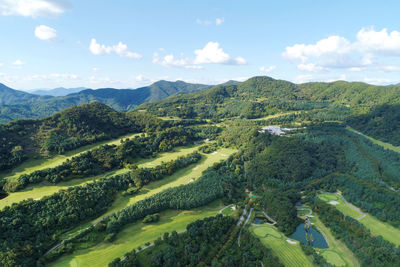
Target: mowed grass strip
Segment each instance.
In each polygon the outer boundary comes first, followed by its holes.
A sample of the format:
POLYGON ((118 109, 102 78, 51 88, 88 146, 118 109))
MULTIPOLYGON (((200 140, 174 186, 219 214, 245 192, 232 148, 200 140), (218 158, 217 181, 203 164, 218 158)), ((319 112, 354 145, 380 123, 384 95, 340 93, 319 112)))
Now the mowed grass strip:
POLYGON ((323 257, 330 263, 336 266, 352 266, 356 267, 361 266, 357 258, 349 248, 341 241, 335 238, 332 234, 329 228, 325 226, 314 212, 311 218, 311 222, 315 224, 314 225, 322 234, 328 242, 329 248, 327 249, 318 249, 323 257))
POLYGON ((329 250, 326 250, 321 253, 321 254, 326 260, 329 263, 335 266, 341 267, 344 266, 355 266, 353 265, 346 265, 346 263, 341 257, 339 254, 333 251, 329 250))
POLYGON ((310 258, 305 255, 301 248, 299 243, 291 244, 286 241, 288 238, 278 231, 275 226, 267 225, 261 226, 251 226, 250 229, 254 235, 258 237, 265 246, 271 249, 284 265, 289 267, 306 266, 312 267, 313 265, 310 258))
MULTIPOLYGON (((400 245, 400 229, 396 228, 389 224, 381 221, 369 214, 368 214, 363 218, 358 221, 366 227, 366 228, 370 230, 373 235, 382 236, 386 240, 398 246, 400 245)), ((363 215, 353 210, 349 206, 344 203, 340 196, 333 194, 328 194, 325 193, 317 195, 320 199, 328 203, 333 200, 340 203, 335 205, 334 206, 345 215, 351 217, 355 219, 359 218, 363 215)))
POLYGON ((346 204, 341 197, 337 194, 333 194, 323 193, 324 194, 319 194, 318 197, 322 200, 334 206, 340 211, 346 215, 354 218, 358 218, 362 216, 364 214, 356 210, 357 208, 353 206, 346 205, 346 204))
MULTIPOLYGON (((129 171, 126 169, 120 169, 122 170, 113 171, 106 174, 97 175, 97 176, 80 179, 74 179, 69 181, 63 182, 57 184, 53 184, 46 182, 30 186, 18 192, 11 193, 5 198, 0 200, 0 210, 6 206, 31 198, 34 199, 39 199, 45 196, 51 195, 63 189, 67 189, 68 187, 77 186, 92 182, 97 179, 104 177, 110 177, 115 175, 122 174, 129 171)), ((154 167, 161 164, 161 163, 177 159, 178 157, 187 155, 197 150, 201 145, 195 145, 184 147, 179 147, 172 151, 167 153, 163 153, 159 155, 155 158, 145 159, 139 160, 137 163, 139 167, 154 167)))
POLYGON ((65 256, 54 262, 49 266, 55 266, 59 267, 68 266, 90 267, 103 266, 107 266, 109 262, 118 257, 123 257, 124 254, 138 248, 139 246, 144 247, 146 242, 152 242, 166 232, 170 233, 174 230, 178 232, 185 230, 187 225, 199 219, 217 215, 219 211, 223 206, 222 201, 216 201, 204 207, 186 211, 174 211, 170 210, 159 213, 161 214, 160 221, 156 223, 146 224, 139 222, 130 225, 122 230, 117 236, 116 240, 111 243, 103 242, 89 249, 80 250, 70 255, 65 256))
MULTIPOLYGON (((101 220, 101 219, 126 207, 155 194, 163 191, 163 190, 181 185, 187 184, 193 180, 200 177, 204 170, 216 163, 228 158, 232 154, 238 150, 227 148, 223 148, 210 154, 202 154, 203 158, 197 163, 180 170, 170 176, 168 176, 161 180, 150 183, 142 188, 139 194, 132 196, 123 197, 120 193, 107 212, 87 223, 83 224, 71 231, 69 231, 69 236, 73 235, 78 232, 101 220)), ((165 154, 166 157, 171 155, 165 154)))
POLYGON ((85 146, 72 150, 60 155, 56 155, 49 158, 35 159, 31 159, 26 161, 17 167, 10 171, 0 174, 0 178, 6 177, 8 179, 14 179, 18 178, 21 174, 27 174, 39 170, 48 168, 52 168, 60 165, 68 159, 80 155, 80 154, 105 144, 112 145, 118 145, 122 139, 132 138, 141 134, 142 133, 131 134, 127 135, 111 140, 106 141, 102 141, 97 143, 85 146))
POLYGON ((373 142, 375 144, 382 146, 383 148, 391 150, 395 152, 400 153, 400 146, 395 146, 389 143, 378 140, 372 137, 366 135, 348 126, 345 128, 350 131, 358 134, 361 135, 366 138, 373 142))

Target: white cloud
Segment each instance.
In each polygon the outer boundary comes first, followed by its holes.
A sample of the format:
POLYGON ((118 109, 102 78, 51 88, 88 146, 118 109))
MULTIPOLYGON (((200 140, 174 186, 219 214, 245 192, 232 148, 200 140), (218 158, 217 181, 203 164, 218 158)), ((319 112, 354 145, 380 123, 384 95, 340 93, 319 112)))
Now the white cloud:
POLYGON ((57 31, 53 28, 49 27, 45 25, 41 25, 37 27, 36 26, 34 33, 36 37, 42 40, 52 40, 57 38, 57 31))
POLYGON ((12 63, 13 65, 17 66, 21 66, 25 64, 26 63, 18 59, 12 63))
POLYGON ((381 78, 373 78, 365 77, 364 80, 366 83, 379 85, 395 83, 396 81, 391 79, 381 78))
POLYGON ((273 66, 266 67, 264 66, 260 67, 259 71, 260 70, 262 72, 269 73, 273 71, 277 68, 275 65, 271 65, 273 66))
POLYGON ((172 67, 176 67, 190 69, 203 69, 203 65, 202 67, 201 64, 215 64, 238 65, 244 65, 248 62, 242 57, 231 58, 228 54, 224 52, 222 48, 219 47, 219 43, 215 42, 208 42, 204 48, 195 50, 194 52, 196 56, 194 59, 187 57, 176 58, 173 54, 168 54, 164 56, 160 57, 159 53, 154 53, 152 62, 155 64, 159 64, 165 66, 172 67))
POLYGON ((285 50, 281 55, 293 63, 298 62, 297 69, 304 71, 317 71, 337 69, 346 69, 352 71, 371 70, 378 71, 395 71, 398 69, 379 63, 385 57, 400 57, 400 32, 396 31, 388 32, 386 28, 376 32, 373 28, 363 28, 356 34, 354 42, 352 42, 341 36, 333 35, 319 41, 314 44, 296 44, 292 46, 287 46, 285 50))
POLYGON ((304 83, 309 82, 314 80, 314 76, 310 74, 306 74, 304 75, 298 75, 295 79, 295 83, 304 83))
POLYGON ((0 62, 0 67, 4 66, 4 64, 0 62))
POLYGON ((161 59, 158 53, 154 53, 152 62, 155 64, 158 64, 169 67, 174 67, 190 69, 201 69, 204 67, 191 63, 192 60, 189 58, 176 59, 173 54, 169 54, 165 56, 161 59))
POLYGON ((351 51, 351 43, 346 39, 342 37, 338 36, 330 36, 329 38, 323 39, 312 45, 298 44, 291 46, 286 47, 286 51, 283 54, 284 57, 290 60, 300 60, 305 63, 310 57, 318 57, 335 54, 345 54, 351 51))
POLYGON ((58 15, 64 13, 70 6, 69 2, 65 0, 0 0, 0 14, 5 16, 12 15, 17 15, 29 17, 49 16, 58 15))
POLYGON ((196 19, 196 23, 200 25, 207 26, 213 25, 220 26, 223 22, 224 24, 225 19, 223 17, 221 18, 216 18, 214 23, 212 20, 206 20, 196 19))
POLYGON ((221 64, 242 65, 247 64, 246 60, 241 57, 236 57, 238 58, 233 59, 219 47, 219 43, 217 42, 208 42, 204 48, 195 50, 196 57, 194 61, 196 65, 197 64, 207 64, 211 63, 216 64, 221 64))
POLYGON ((99 71, 99 68, 95 67, 94 68, 93 66, 92 71, 95 72, 99 71))
POLYGON ((357 34, 357 41, 355 44, 361 51, 365 51, 369 53, 380 53, 384 55, 391 56, 400 56, 400 32, 396 31, 391 31, 393 32, 388 33, 387 29, 385 28, 380 31, 375 31, 373 28, 369 29, 362 28, 357 34))
POLYGON ((89 48, 92 54, 97 55, 101 55, 114 53, 122 57, 126 57, 130 58, 139 59, 143 56, 135 52, 131 52, 128 48, 127 45, 120 42, 116 45, 110 46, 106 46, 102 44, 97 43, 96 39, 92 38, 91 41, 89 48))
POLYGON ((297 65, 297 68, 300 70, 304 71, 308 71, 312 72, 315 71, 319 71, 323 69, 324 68, 313 63, 309 63, 305 64, 301 63, 302 64, 297 65))
POLYGON ((223 22, 224 24, 224 18, 216 18, 215 22, 216 26, 218 26, 222 24, 223 22))

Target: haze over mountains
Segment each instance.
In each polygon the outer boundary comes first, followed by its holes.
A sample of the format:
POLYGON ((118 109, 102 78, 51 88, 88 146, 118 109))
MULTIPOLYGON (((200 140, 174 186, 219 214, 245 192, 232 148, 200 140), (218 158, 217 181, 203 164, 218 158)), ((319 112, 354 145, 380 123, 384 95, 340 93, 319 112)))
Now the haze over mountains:
MULTIPOLYGON (((152 84, 152 85, 135 89, 120 89, 106 88, 94 90, 92 89, 86 89, 79 92, 57 97, 46 95, 38 95, 12 89, 0 83, 0 122, 4 123, 9 121, 18 119, 39 118, 51 115, 69 107, 97 101, 104 103, 116 110, 121 111, 127 111, 145 102, 162 100, 170 96, 179 94, 190 93, 210 88, 210 85, 196 84, 192 84, 181 81, 171 82, 162 80, 152 84)), ((70 89, 61 88, 57 88, 51 91, 55 94, 61 94, 70 89)))
POLYGON ((58 87, 59 88, 49 89, 37 89, 29 91, 30 93, 40 95, 60 96, 65 96, 69 94, 76 93, 77 93, 86 89, 90 89, 85 87, 70 88, 58 87))

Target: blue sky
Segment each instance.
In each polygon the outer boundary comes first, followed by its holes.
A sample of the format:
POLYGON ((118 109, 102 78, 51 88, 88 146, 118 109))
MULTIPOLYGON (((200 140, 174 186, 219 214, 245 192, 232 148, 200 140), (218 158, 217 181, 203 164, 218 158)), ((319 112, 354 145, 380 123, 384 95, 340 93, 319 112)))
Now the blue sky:
POLYGON ((266 75, 295 82, 345 80, 366 82, 376 84, 387 84, 400 82, 400 27, 398 20, 399 1, 348 1, 217 1, 139 1, 117 0, 113 1, 95 0, 0 0, 0 31, 2 35, 0 46, 0 81, 13 88, 27 90, 36 88, 73 87, 83 86, 93 88, 109 87, 122 88, 134 88, 146 85, 161 79, 214 84, 232 79, 241 80, 258 75, 266 75))

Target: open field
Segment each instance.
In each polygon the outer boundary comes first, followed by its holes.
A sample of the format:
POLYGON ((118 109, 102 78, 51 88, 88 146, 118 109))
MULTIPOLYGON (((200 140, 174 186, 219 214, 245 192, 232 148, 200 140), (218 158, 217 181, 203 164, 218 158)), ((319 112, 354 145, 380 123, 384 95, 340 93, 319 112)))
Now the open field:
MULTIPOLYGON (((382 236, 386 240, 398 246, 400 245, 400 229, 394 227, 387 223, 381 221, 377 219, 369 214, 366 214, 366 216, 358 221, 370 230, 372 234, 382 236)), ((344 202, 340 196, 335 194, 330 194, 325 193, 317 195, 320 199, 329 203, 331 201, 336 201, 339 203, 334 206, 345 215, 349 216, 355 219, 360 218, 362 214, 352 209, 347 205, 344 202)))
POLYGON ((337 266, 361 266, 358 260, 351 250, 347 248, 347 246, 341 241, 335 238, 332 234, 329 228, 326 227, 314 213, 313 214, 314 217, 310 218, 315 227, 319 230, 325 238, 329 245, 328 249, 317 249, 326 260, 331 264, 337 266))
POLYGON ((49 266, 91 266, 105 266, 114 259, 118 257, 123 257, 124 254, 131 251, 139 246, 143 247, 146 242, 151 242, 160 237, 166 232, 179 231, 185 230, 187 225, 192 222, 203 218, 217 215, 219 210, 224 206, 220 201, 216 201, 203 207, 187 211, 173 211, 169 210, 160 213, 160 221, 156 223, 146 224, 139 222, 131 224, 118 234, 116 240, 111 243, 103 242, 89 249, 81 250, 61 258, 49 266))
MULTIPOLYGON (((6 206, 11 204, 16 203, 29 198, 35 199, 39 199, 45 196, 52 195, 60 190, 68 188, 68 187, 81 185, 92 182, 96 179, 106 176, 121 174, 129 171, 125 169, 120 169, 122 170, 113 171, 105 175, 103 174, 97 176, 80 179, 74 179, 69 181, 58 183, 59 184, 42 183, 30 186, 18 192, 11 193, 5 198, 0 200, 0 210, 6 206)), ((176 159, 181 156, 189 154, 197 150, 200 145, 195 146, 179 147, 173 151, 160 154, 156 158, 144 159, 139 160, 137 163, 139 167, 154 167, 161 164, 163 162, 170 161, 176 159)))
POLYGON ((234 204, 232 204, 224 208, 221 212, 221 214, 223 214, 225 216, 229 216, 235 213, 235 210, 231 208, 235 207, 234 206, 234 204))
POLYGON ((161 164, 164 162, 166 162, 177 159, 178 157, 187 155, 196 151, 201 145, 200 144, 198 145, 191 145, 183 147, 178 147, 173 150, 174 151, 165 152, 158 154, 156 158, 144 158, 140 159, 136 162, 135 163, 139 166, 137 167, 146 168, 151 168, 161 164))
POLYGON ((263 225, 261 226, 250 226, 250 230, 255 236, 259 237, 262 243, 267 247, 271 249, 284 265, 289 267, 294 266, 308 266, 312 267, 313 265, 310 258, 305 255, 300 246, 297 240, 295 244, 287 243, 288 238, 278 231, 275 226, 267 225, 263 225))
POLYGON ((292 114, 297 114, 301 112, 302 111, 291 111, 289 112, 279 113, 271 115, 266 116, 261 118, 251 119, 252 120, 257 121, 262 120, 266 120, 279 117, 292 114))
POLYGON ((379 145, 386 149, 388 149, 394 151, 398 153, 400 153, 400 146, 395 146, 389 143, 384 142, 373 138, 362 133, 348 126, 347 125, 346 129, 353 132, 363 136, 371 141, 375 144, 379 145))
POLYGON ((60 165, 68 159, 79 155, 82 153, 105 144, 112 145, 112 144, 119 145, 121 139, 131 138, 135 136, 142 134, 140 132, 135 134, 131 134, 127 135, 111 140, 104 141, 89 145, 85 146, 72 150, 60 155, 56 155, 49 158, 35 159, 31 159, 26 161, 17 167, 10 171, 6 172, 0 174, 0 178, 6 177, 8 179, 13 179, 23 174, 31 173, 32 172, 38 170, 55 167, 60 165))

